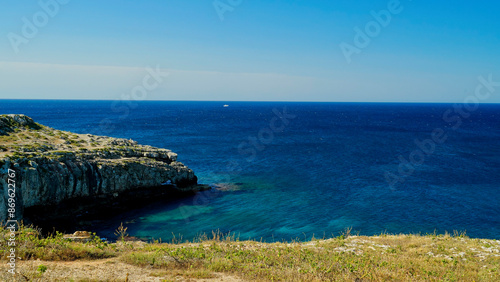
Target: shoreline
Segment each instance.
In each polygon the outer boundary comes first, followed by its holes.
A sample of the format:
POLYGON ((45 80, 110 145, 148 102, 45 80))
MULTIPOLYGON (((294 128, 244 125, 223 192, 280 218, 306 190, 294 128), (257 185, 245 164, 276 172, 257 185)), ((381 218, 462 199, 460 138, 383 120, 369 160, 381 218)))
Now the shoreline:
POLYGON ((151 204, 164 203, 166 204, 191 197, 199 191, 206 191, 212 189, 209 185, 200 184, 191 191, 183 191, 175 190, 171 185, 169 190, 164 186, 147 188, 125 192, 118 197, 90 197, 67 200, 55 205, 36 206, 25 209, 24 216, 25 222, 29 224, 34 223, 39 227, 45 230, 45 233, 55 230, 66 233, 72 233, 79 230, 89 230, 94 224, 94 222, 102 222, 130 211, 143 208, 151 204), (65 215, 69 213, 72 214, 72 218, 65 215))

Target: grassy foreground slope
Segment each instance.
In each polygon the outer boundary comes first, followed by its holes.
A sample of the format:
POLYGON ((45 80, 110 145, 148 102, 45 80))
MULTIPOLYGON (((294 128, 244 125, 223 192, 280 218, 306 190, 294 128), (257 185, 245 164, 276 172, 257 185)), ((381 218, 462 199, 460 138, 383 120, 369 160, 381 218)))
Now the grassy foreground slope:
MULTIPOLYGON (((43 238, 37 229, 22 227, 18 233, 16 250, 18 258, 15 278, 7 272, 7 251, 2 255, 0 280, 5 281, 195 281, 310 281, 385 281, 389 280, 408 281, 500 281, 500 240, 471 239, 464 235, 416 235, 340 236, 336 238, 287 243, 263 243, 255 241, 242 241, 216 233, 192 242, 152 243, 120 241, 116 243, 106 243, 97 238, 87 243, 76 243, 63 238, 62 233, 43 238)), ((8 230, 0 229, 1 239, 10 236, 8 230)), ((7 240, 2 240, 0 244, 1 250, 7 250, 7 240)))

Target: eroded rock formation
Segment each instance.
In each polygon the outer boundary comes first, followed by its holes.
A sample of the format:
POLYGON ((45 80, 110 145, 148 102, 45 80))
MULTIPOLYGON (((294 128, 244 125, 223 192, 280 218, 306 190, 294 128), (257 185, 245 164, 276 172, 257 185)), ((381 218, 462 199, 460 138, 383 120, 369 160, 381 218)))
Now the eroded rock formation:
POLYGON ((197 178, 193 171, 177 160, 177 154, 165 149, 139 145, 136 141, 60 131, 41 125, 24 115, 0 115, 0 221, 6 221, 8 217, 8 170, 13 170, 15 175, 10 182, 15 182, 16 190, 15 198, 17 219, 22 218, 24 209, 32 207, 57 205, 69 200, 78 205, 78 199, 97 199, 101 198, 115 199, 134 190, 138 196, 143 188, 151 192, 151 188, 160 193, 168 189, 186 192, 204 190, 205 186, 197 185, 197 178))

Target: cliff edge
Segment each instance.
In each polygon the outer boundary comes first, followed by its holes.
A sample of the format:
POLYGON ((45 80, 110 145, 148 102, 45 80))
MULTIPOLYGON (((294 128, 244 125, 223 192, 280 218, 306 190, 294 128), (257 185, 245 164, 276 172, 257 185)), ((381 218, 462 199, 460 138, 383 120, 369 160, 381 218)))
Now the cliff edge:
MULTIPOLYGON (((197 184, 197 178, 193 171, 177 160, 177 155, 169 150, 148 146, 138 145, 136 141, 85 134, 78 134, 53 129, 37 123, 32 119, 24 115, 0 115, 0 222, 8 220, 9 184, 15 183, 15 191, 16 219, 21 219, 26 209, 34 207, 55 207, 69 201, 73 207, 80 202, 99 204, 98 199, 107 199, 108 203, 125 195, 136 197, 143 191, 151 197, 172 190, 179 192, 193 192, 205 189, 205 186, 197 184), (8 172, 14 170, 15 177, 10 178, 8 172)), ((73 216, 70 212, 67 216, 73 216)))

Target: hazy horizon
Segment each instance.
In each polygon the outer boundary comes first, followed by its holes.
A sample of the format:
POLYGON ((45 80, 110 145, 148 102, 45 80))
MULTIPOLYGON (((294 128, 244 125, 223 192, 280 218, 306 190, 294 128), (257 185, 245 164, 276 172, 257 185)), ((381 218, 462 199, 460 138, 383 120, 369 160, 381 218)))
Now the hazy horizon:
MULTIPOLYGON (((400 101, 381 102, 379 101, 368 102, 360 101, 299 101, 277 100, 147 100, 135 101, 131 100, 134 102, 213 102, 228 103, 232 102, 239 103, 336 103, 343 104, 341 103, 350 104, 378 104, 376 103, 385 104, 467 104, 462 102, 422 102, 400 101)), ((34 99, 30 98, 23 99, 0 99, 0 101, 66 101, 99 102, 113 102, 121 99, 112 100, 108 99, 82 99, 78 98, 72 99, 62 99, 38 98, 34 99)), ((492 104, 500 104, 500 102, 482 102, 481 104, 485 105, 492 104)), ((127 102, 123 100, 124 103, 127 102)))

